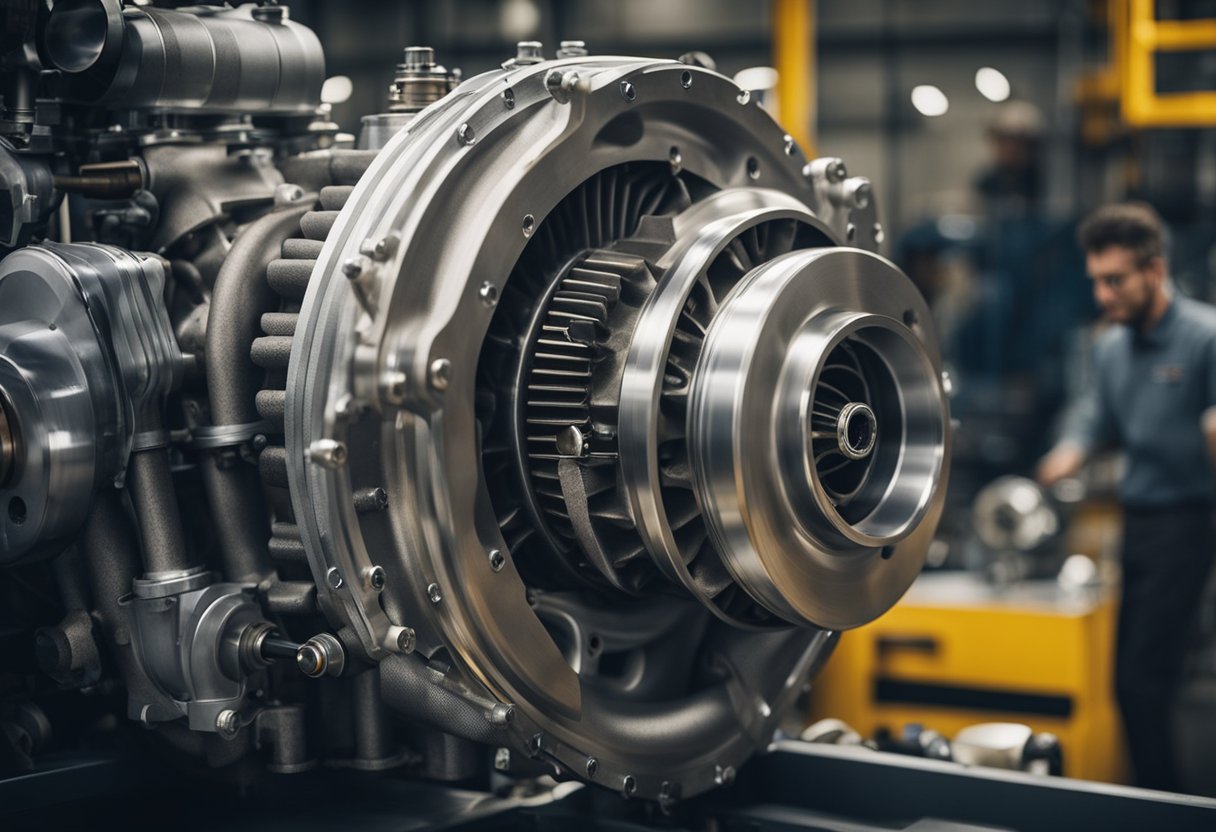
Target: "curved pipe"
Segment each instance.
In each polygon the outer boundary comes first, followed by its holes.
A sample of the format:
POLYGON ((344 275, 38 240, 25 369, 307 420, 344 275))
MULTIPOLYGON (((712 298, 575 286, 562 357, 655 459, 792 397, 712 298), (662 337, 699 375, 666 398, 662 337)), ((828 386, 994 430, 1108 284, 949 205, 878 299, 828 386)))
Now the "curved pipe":
MULTIPOLYGON (((299 219, 313 207, 313 200, 307 198, 290 207, 273 211, 253 222, 239 234, 217 276, 209 310, 205 352, 206 371, 212 423, 217 426, 247 424, 259 421, 254 399, 262 384, 263 372, 249 357, 251 344, 260 334, 260 315, 278 308, 279 299, 264 278, 267 265, 279 256, 281 243, 299 232, 299 219)), ((273 573, 265 545, 270 536, 259 475, 251 465, 223 466, 220 453, 211 453, 203 461, 204 484, 215 517, 225 521, 217 524, 226 576, 231 580, 257 582, 273 573)))

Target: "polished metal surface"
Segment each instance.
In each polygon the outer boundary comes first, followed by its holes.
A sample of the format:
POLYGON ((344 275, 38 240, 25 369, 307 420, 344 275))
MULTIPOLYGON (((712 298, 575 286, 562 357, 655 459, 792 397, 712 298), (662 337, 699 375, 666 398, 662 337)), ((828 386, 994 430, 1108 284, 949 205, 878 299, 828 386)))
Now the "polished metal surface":
POLYGON ((991 482, 978 493, 972 508, 973 523, 980 541, 993 552, 1033 552, 1056 538, 1063 528, 1059 510, 1054 502, 1042 488, 1032 480, 1016 476, 1003 476, 991 482))
POLYGON ((831 248, 792 252, 753 270, 728 298, 711 323, 694 379, 688 427, 698 494, 714 540, 736 580, 777 616, 834 630, 859 626, 882 614, 904 593, 923 565, 927 544, 943 506, 949 445, 947 403, 940 381, 940 362, 932 333, 904 322, 929 320, 921 295, 894 266, 877 255, 853 249, 831 248), (878 406, 873 468, 846 501, 830 496, 824 484, 823 453, 815 450, 814 418, 827 392, 818 384, 836 347, 847 342, 869 354, 864 365, 878 406))
MULTIPOLYGON (((793 700, 801 677, 826 657, 836 636, 817 630, 748 634, 723 650, 745 663, 767 656, 755 673, 729 673, 729 681, 679 700, 626 706, 574 671, 532 609, 481 480, 473 395, 477 358, 493 309, 483 302, 485 283, 499 290, 535 228, 563 197, 600 170, 635 160, 670 162, 675 147, 683 168, 719 189, 758 187, 770 195, 736 193, 743 210, 773 206, 806 219, 824 241, 844 240, 850 214, 835 209, 830 224, 815 218, 816 178, 769 117, 723 76, 679 64, 624 58, 574 58, 543 65, 519 64, 472 79, 420 115, 390 141, 353 193, 328 236, 304 299, 288 374, 286 420, 288 474, 302 541, 325 604, 350 626, 370 654, 381 658, 399 649, 395 627, 415 628, 417 652, 427 656, 442 648, 456 663, 442 683, 472 702, 513 704, 514 718, 503 728, 511 745, 586 775, 588 757, 596 760, 594 781, 639 796, 656 796, 673 785, 686 795, 712 787, 765 741, 784 702, 793 700), (389 524, 353 511, 352 494, 374 484, 390 494, 389 524), (310 464, 307 449, 320 440, 340 441, 349 449, 346 465, 310 464), (324 579, 331 567, 344 576, 364 574, 372 566, 383 566, 388 580, 382 593, 350 579, 336 587, 324 579), (361 285, 375 289, 374 302, 359 302, 341 267, 358 262, 361 285), (568 95, 554 96, 546 77, 560 68, 568 95), (444 385, 429 383, 438 361, 445 361, 444 385), (486 552, 507 554, 496 571, 486 552), (374 548, 368 538, 372 523, 381 524, 374 548), (739 697, 762 705, 739 712, 739 697)), ((692 224, 676 236, 698 236, 692 224)))

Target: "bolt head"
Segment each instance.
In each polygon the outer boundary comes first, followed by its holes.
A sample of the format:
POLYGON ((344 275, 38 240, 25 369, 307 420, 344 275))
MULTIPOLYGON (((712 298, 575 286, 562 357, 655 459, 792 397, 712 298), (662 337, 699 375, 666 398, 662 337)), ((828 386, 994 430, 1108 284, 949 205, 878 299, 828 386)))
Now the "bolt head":
POLYGON ((751 92, 748 90, 741 90, 737 96, 737 102, 741 105, 747 105, 751 100, 751 92))
POLYGON ((882 244, 885 240, 885 232, 881 223, 875 223, 873 227, 873 237, 876 244, 882 244))
POLYGON ((505 107, 508 109, 513 109, 515 105, 515 94, 511 88, 508 88, 502 92, 501 97, 505 107))
POLYGON ((498 287, 489 281, 486 281, 481 284, 478 294, 482 304, 488 308, 494 307, 498 301, 499 295, 498 287))
POLYGON ((386 573, 382 566, 375 566, 369 571, 368 578, 369 585, 374 591, 378 592, 383 590, 386 584, 386 573))
POLYGON ((327 570, 326 577, 327 584, 333 589, 338 589, 342 587, 344 582, 339 570, 335 567, 332 567, 327 570))
POLYGON ((632 83, 627 81, 622 81, 620 84, 620 91, 623 98, 630 103, 636 100, 637 94, 636 89, 632 83))
POLYGON ((446 390, 450 384, 451 374, 451 361, 445 358, 437 358, 431 362, 429 369, 429 380, 430 384, 435 390, 442 391, 446 390))
POLYGON ((623 780, 622 787, 623 793, 627 796, 633 796, 637 791, 637 782, 633 775, 626 775, 623 780))
POLYGON ((310 444, 307 455, 309 461, 326 468, 335 469, 344 465, 347 460, 347 449, 344 443, 331 439, 320 439, 310 444))
POLYGON ((488 551, 488 560, 492 570, 495 572, 501 571, 505 565, 506 559, 503 553, 498 548, 494 548, 488 551))
POLYGON ((456 133, 459 143, 466 146, 472 145, 476 140, 476 134, 473 128, 467 123, 462 123, 458 128, 456 133))
POLYGON ((235 710, 229 709, 225 709, 217 715, 215 725, 218 733, 226 739, 231 739, 236 735, 240 727, 240 720, 239 715, 235 710))
POLYGON ((344 276, 351 280, 357 279, 363 274, 364 265, 361 258, 348 258, 342 263, 341 270, 344 276))
POLYGON ((494 766, 497 771, 507 771, 510 767, 510 749, 501 747, 495 751, 494 766))
POLYGON ((439 604, 442 600, 442 592, 440 586, 436 583, 433 582, 427 586, 427 595, 432 604, 439 604))
POLYGON ((408 654, 413 652, 416 647, 416 631, 411 627, 402 627, 397 634, 396 641, 398 650, 403 653, 408 654))
POLYGON ((586 772, 588 777, 594 778, 598 770, 598 759, 591 757, 586 760, 586 772))

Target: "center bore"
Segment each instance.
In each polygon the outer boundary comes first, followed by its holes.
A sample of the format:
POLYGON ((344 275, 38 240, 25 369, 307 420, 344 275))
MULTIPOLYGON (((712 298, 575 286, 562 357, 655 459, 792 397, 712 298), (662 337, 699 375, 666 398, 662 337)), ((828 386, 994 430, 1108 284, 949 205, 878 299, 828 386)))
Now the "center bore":
POLYGON ((863 403, 851 402, 842 408, 837 420, 837 441, 840 452, 849 459, 858 460, 866 458, 873 450, 876 444, 878 429, 875 415, 869 406, 863 403))

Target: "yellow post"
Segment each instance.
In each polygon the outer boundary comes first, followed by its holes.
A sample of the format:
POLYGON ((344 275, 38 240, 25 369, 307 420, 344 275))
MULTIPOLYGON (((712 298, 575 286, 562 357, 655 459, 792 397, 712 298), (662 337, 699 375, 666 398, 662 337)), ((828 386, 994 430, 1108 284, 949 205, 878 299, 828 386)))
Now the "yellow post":
POLYGON ((816 86, 815 69, 815 0, 773 0, 772 14, 774 66, 778 73, 778 80, 776 89, 779 121, 810 159, 815 157, 816 86))

